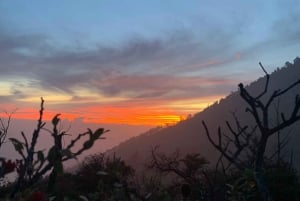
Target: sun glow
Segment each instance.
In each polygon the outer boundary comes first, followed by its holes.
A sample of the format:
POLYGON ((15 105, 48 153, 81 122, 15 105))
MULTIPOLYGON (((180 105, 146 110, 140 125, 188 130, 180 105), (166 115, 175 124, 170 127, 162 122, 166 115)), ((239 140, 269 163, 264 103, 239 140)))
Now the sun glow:
POLYGON ((179 100, 175 100, 169 103, 168 106, 168 107, 183 111, 187 113, 193 113, 202 111, 202 110, 210 105, 216 101, 221 99, 225 95, 215 95, 217 96, 202 97, 204 98, 197 99, 179 100))
MULTIPOLYGON (((71 121, 80 117, 85 123, 106 124, 118 124, 139 125, 156 126, 173 125, 185 119, 192 114, 199 112, 220 98, 221 96, 206 97, 199 99, 176 100, 170 101, 158 101, 154 103, 147 100, 143 102, 120 102, 114 103, 98 102, 84 102, 84 98, 78 102, 74 102, 70 101, 70 97, 65 96, 55 99, 55 96, 48 96, 45 100, 43 119, 47 121, 51 120, 55 115, 61 113, 61 118, 71 121)), ((13 118, 37 120, 39 117, 39 110, 37 102, 38 98, 29 104, 31 98, 24 100, 25 105, 16 110, 13 115, 13 118)), ((11 105, 7 105, 5 108, 11 108, 8 112, 15 108, 11 105)), ((3 113, 0 116, 2 118, 7 117, 7 114, 3 113)))

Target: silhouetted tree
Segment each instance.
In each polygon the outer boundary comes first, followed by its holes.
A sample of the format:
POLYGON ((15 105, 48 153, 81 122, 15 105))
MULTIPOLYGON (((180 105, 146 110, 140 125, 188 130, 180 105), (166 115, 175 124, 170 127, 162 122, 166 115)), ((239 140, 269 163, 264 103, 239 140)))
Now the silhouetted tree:
MULTIPOLYGON (((220 126, 218 129, 218 140, 216 143, 212 138, 208 128, 204 121, 202 121, 207 137, 211 143, 229 162, 235 165, 238 169, 243 170, 246 168, 253 168, 245 165, 244 161, 239 159, 243 151, 249 150, 251 138, 256 140, 256 144, 253 150, 253 166, 254 176, 257 187, 264 201, 271 201, 273 200, 268 188, 263 174, 264 170, 264 158, 267 144, 270 137, 278 132, 300 120, 300 115, 299 111, 300 105, 300 101, 299 94, 295 95, 293 110, 288 115, 282 112, 280 114, 281 120, 275 125, 270 124, 270 107, 276 99, 285 95, 292 89, 299 85, 300 85, 300 79, 292 83, 284 89, 278 89, 272 92, 269 96, 268 92, 269 86, 269 75, 261 63, 259 63, 265 74, 266 81, 264 89, 259 95, 251 95, 241 82, 239 85, 240 96, 247 104, 246 112, 250 113, 255 122, 255 127, 249 132, 249 126, 241 126, 236 118, 237 130, 233 129, 230 123, 226 122, 228 128, 232 137, 230 137, 222 132, 220 126), (232 151, 232 148, 229 148, 229 145, 234 145, 236 151, 232 151)), ((298 58, 295 62, 294 65, 298 64, 298 58)))
POLYGON ((0 150, 2 146, 5 143, 8 132, 8 130, 10 126, 12 115, 14 113, 9 113, 5 112, 6 116, 7 114, 7 118, 6 120, 2 118, 0 118, 0 150))
POLYGON ((61 175, 63 172, 63 162, 75 158, 79 155, 93 146, 96 140, 101 139, 101 135, 109 131, 102 128, 97 129, 95 132, 89 129, 85 132, 77 135, 67 146, 63 147, 62 142, 64 136, 68 134, 64 131, 59 131, 58 126, 60 121, 59 114, 55 115, 52 121, 53 130, 49 130, 43 127, 47 124, 43 122, 44 106, 44 100, 41 98, 40 110, 36 128, 34 130, 31 139, 31 143, 27 138, 25 133, 21 132, 21 136, 23 137, 23 141, 15 138, 9 138, 15 149, 21 157, 18 164, 18 177, 10 197, 14 197, 16 193, 32 186, 38 182, 46 173, 51 172, 49 177, 48 186, 48 192, 51 193, 55 186, 57 176, 61 175), (42 130, 49 132, 53 139, 53 143, 46 156, 44 154, 44 150, 36 150, 37 141, 42 130), (82 143, 82 147, 75 151, 72 150, 79 141, 86 135, 88 139, 82 143))
POLYGON ((206 190, 206 185, 205 181, 207 180, 207 172, 208 168, 207 167, 209 163, 208 160, 203 157, 197 153, 193 153, 187 154, 182 157, 178 151, 175 152, 169 155, 164 154, 158 152, 158 147, 154 147, 151 152, 151 159, 147 167, 157 171, 165 175, 173 175, 173 185, 179 186, 183 183, 189 184, 194 191, 194 196, 199 198, 206 190))

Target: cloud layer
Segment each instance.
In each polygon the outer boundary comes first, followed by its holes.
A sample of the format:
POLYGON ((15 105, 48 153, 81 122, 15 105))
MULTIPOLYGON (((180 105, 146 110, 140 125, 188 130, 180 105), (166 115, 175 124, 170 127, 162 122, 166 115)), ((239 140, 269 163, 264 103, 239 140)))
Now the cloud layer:
MULTIPOLYGON (((146 117, 150 111, 158 117, 166 114, 179 116, 197 112, 210 102, 223 96, 236 89, 236 85, 242 81, 248 83, 261 73, 256 65, 263 56, 273 64, 278 61, 283 64, 287 55, 296 50, 300 50, 299 42, 300 28, 300 17, 298 13, 299 3, 277 1, 273 4, 263 3, 260 7, 256 7, 258 2, 243 4, 233 1, 237 4, 232 8, 225 5, 221 7, 215 7, 209 4, 201 5, 202 12, 197 12, 191 8, 192 15, 178 17, 174 15, 172 19, 176 22, 171 25, 165 24, 166 29, 150 37, 143 32, 133 34, 128 37, 125 33, 123 40, 109 41, 97 41, 90 45, 86 42, 89 38, 79 38, 75 41, 72 35, 69 41, 62 43, 50 33, 46 33, 42 30, 38 32, 12 31, 17 29, 11 28, 5 21, 0 21, 0 73, 1 85, 0 102, 8 108, 13 106, 31 108, 38 102, 40 96, 44 96, 50 103, 53 112, 60 110, 65 111, 75 118, 81 116, 87 110, 94 120, 104 111, 113 113, 111 118, 120 121, 118 114, 131 113, 137 115, 124 118, 146 117), (97 107, 105 108, 97 110, 97 107), (95 115, 92 111, 98 111, 95 115), (207 101, 204 105, 203 100, 207 101)), ((140 25, 147 31, 147 24, 140 25)), ((163 16, 155 16, 157 20, 163 16)), ((111 31, 107 26, 107 33, 111 31)))

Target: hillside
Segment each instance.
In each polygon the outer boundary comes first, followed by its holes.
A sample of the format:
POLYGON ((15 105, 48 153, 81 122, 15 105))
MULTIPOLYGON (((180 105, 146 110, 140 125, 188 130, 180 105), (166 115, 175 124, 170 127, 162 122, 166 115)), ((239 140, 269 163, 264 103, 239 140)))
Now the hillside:
MULTIPOLYGON (((243 125, 253 125, 253 121, 252 117, 249 113, 245 112, 246 104, 240 97, 237 91, 218 101, 192 117, 177 124, 169 127, 153 129, 148 132, 136 137, 134 137, 122 143, 107 152, 114 153, 118 156, 120 156, 131 165, 137 169, 141 169, 149 158, 149 154, 152 147, 159 146, 161 152, 170 153, 178 149, 182 153, 186 153, 197 152, 201 154, 211 161, 214 161, 219 155, 208 141, 201 123, 203 119, 207 124, 212 134, 215 135, 219 125, 224 128, 224 122, 233 120, 232 111, 236 114, 243 125)), ((270 74, 270 83, 267 97, 276 89, 281 89, 300 78, 300 59, 296 58, 293 64, 287 62, 285 66, 276 70, 270 74)), ((290 133, 289 145, 286 149, 287 154, 286 157, 290 157, 291 149, 294 153, 294 164, 300 171, 300 153, 300 146, 297 146, 300 141, 300 121, 290 128, 287 128, 283 133, 290 133)), ((300 92, 300 88, 298 85, 283 98, 275 102, 279 105, 279 110, 284 113, 289 112, 293 104, 295 95, 300 92)), ((262 77, 253 82, 246 87, 251 94, 258 94, 263 91, 265 84, 265 77, 262 77)), ((275 111, 276 105, 271 105, 274 113, 270 115, 270 121, 275 123, 276 118, 275 111)), ((274 150, 274 143, 270 142, 268 149, 270 151, 274 150)))

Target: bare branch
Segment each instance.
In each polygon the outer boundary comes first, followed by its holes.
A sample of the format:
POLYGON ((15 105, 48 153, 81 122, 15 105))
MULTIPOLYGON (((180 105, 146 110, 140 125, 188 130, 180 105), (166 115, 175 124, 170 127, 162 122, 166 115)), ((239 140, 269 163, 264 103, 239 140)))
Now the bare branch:
POLYGON ((2 145, 4 143, 5 143, 6 138, 8 133, 8 130, 10 126, 12 115, 15 113, 13 112, 9 113, 5 111, 5 113, 7 116, 7 120, 5 123, 4 120, 0 118, 0 125, 1 123, 0 128, 0 149, 2 145))
POLYGON ((229 143, 230 142, 225 143, 225 146, 221 145, 223 144, 222 140, 222 136, 220 126, 218 129, 218 144, 212 139, 210 133, 206 124, 203 120, 202 123, 205 130, 206 136, 207 134, 208 139, 213 146, 231 163, 235 165, 238 169, 242 170, 244 168, 237 162, 237 158, 241 152, 246 146, 242 146, 238 147, 235 153, 230 153, 229 149, 228 151, 229 143))
POLYGON ((78 141, 82 138, 81 137, 85 136, 89 134, 89 132, 84 132, 84 133, 77 135, 77 137, 75 139, 71 140, 70 144, 65 148, 67 149, 71 149, 76 143, 78 141))
POLYGON ((257 100, 261 98, 261 97, 267 93, 269 82, 270 75, 269 75, 263 66, 261 62, 259 62, 260 67, 261 67, 264 72, 266 76, 266 82, 264 91, 259 95, 255 98, 257 100))

